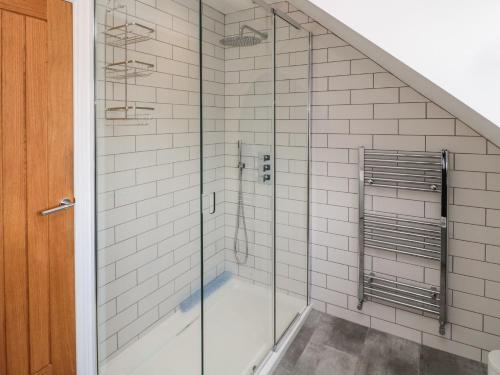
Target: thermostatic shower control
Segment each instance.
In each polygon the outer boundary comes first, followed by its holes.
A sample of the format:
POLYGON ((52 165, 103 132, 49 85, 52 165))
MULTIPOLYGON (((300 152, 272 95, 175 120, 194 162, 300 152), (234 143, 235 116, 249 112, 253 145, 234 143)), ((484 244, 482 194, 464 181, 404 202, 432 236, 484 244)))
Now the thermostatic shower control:
POLYGON ((259 172, 258 181, 263 184, 271 184, 271 163, 272 163, 271 159, 271 155, 262 153, 259 153, 258 158, 258 163, 257 167, 259 172))

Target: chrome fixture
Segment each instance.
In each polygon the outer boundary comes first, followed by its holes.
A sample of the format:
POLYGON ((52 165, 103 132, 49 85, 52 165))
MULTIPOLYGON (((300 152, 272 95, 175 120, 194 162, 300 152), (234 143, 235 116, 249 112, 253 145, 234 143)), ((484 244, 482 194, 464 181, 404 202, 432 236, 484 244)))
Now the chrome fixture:
POLYGON ((76 202, 72 202, 69 198, 65 198, 60 202, 59 206, 45 210, 40 213, 42 216, 46 216, 65 210, 75 206, 76 202))
POLYGON ((238 264, 243 264, 247 262, 249 253, 248 244, 248 236, 246 224, 246 220, 244 212, 243 187, 242 182, 243 169, 245 169, 245 163, 242 162, 242 149, 243 143, 240 139, 238 142, 238 162, 237 166, 239 175, 238 176, 239 180, 238 197, 236 219, 235 236, 234 234, 233 248, 235 259, 238 264), (240 221, 243 228, 245 247, 245 255, 244 260, 240 260, 238 253, 239 248, 238 245, 238 235, 240 227, 240 221))
POLYGON ((439 333, 444 336, 447 317, 447 192, 448 151, 434 152, 415 152, 368 150, 361 147, 359 151, 359 263, 358 310, 362 309, 365 299, 413 309, 425 313, 433 315, 439 319, 439 333), (375 212, 365 213, 365 185, 371 189, 379 187, 396 189, 440 193, 441 219, 437 220, 403 217, 375 212), (380 276, 373 273, 366 274, 364 256, 366 248, 390 252, 400 255, 416 257, 425 260, 438 262, 440 266, 440 287, 417 286, 380 276))
POLYGON ((258 162, 257 169, 258 167, 258 181, 261 183, 265 184, 269 184, 271 181, 271 157, 269 154, 265 154, 259 153, 258 162))
POLYGON ((129 96, 129 87, 135 78, 146 77, 155 72, 155 64, 128 57, 138 44, 154 39, 155 29, 138 22, 130 21, 127 6, 118 0, 108 0, 105 17, 104 44, 104 59, 105 83, 104 87, 105 111, 105 119, 108 120, 108 125, 146 125, 154 113, 155 107, 139 104, 129 96), (119 83, 123 89, 123 98, 118 101, 109 99, 113 97, 106 92, 114 87, 111 83, 119 83))
POLYGON ((243 25, 240 29, 239 35, 235 35, 224 38, 220 40, 220 43, 225 46, 232 47, 242 47, 253 46, 259 44, 264 40, 268 39, 268 34, 264 32, 261 32, 247 25, 243 25), (256 35, 244 35, 244 29, 249 30, 256 35))
POLYGON ((269 4, 264 0, 252 0, 253 3, 263 8, 267 11, 278 16, 284 20, 293 27, 298 30, 303 30, 302 26, 296 21, 287 14, 277 8, 276 8, 269 4))
POLYGON ((216 210, 216 193, 215 191, 211 193, 211 198, 209 204, 209 214, 215 214, 216 210))

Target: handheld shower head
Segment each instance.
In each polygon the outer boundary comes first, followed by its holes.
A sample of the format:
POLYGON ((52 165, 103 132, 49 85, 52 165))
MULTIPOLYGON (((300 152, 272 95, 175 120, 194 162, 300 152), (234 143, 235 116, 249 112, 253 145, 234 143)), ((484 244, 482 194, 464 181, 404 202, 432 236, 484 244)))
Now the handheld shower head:
POLYGON ((243 142, 240 140, 238 140, 238 168, 240 169, 240 173, 246 167, 245 163, 242 162, 242 150, 243 142))

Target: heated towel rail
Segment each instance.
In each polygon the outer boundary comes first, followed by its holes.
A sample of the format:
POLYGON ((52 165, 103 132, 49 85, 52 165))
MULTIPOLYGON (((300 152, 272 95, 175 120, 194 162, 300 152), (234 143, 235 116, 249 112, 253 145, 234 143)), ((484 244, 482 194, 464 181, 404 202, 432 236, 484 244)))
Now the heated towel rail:
POLYGON ((447 211, 447 195, 448 151, 434 152, 418 152, 367 150, 361 147, 359 153, 359 268, 358 309, 362 309, 364 300, 369 300, 389 304, 418 311, 439 318, 439 333, 444 335, 447 318, 447 232, 448 228, 447 211), (440 220, 418 219, 406 216, 387 214, 365 210, 365 186, 391 189, 430 192, 440 195, 441 216, 440 220), (399 281, 404 275, 385 277, 365 270, 365 249, 373 249, 394 253, 398 256, 408 256, 438 262, 440 273, 440 282, 438 286, 421 286, 399 281))

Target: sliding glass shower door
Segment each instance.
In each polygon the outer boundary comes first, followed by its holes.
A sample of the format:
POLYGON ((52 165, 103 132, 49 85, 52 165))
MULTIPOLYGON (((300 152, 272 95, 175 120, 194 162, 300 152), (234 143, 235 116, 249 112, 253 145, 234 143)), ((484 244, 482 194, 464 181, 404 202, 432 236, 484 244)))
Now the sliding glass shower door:
POLYGON ((202 5, 202 34, 201 39, 202 61, 202 197, 204 204, 202 217, 204 300, 204 375, 251 374, 273 347, 273 210, 274 164, 272 159, 274 142, 273 71, 273 18, 271 13, 247 0, 234 1, 229 8, 227 2, 203 0, 202 5))
POLYGON ((292 20, 283 18, 277 13, 275 19, 276 42, 275 47, 275 85, 276 89, 275 102, 276 123, 275 121, 276 142, 275 146, 276 172, 275 183, 276 187, 275 214, 275 256, 276 264, 275 303, 276 319, 275 326, 277 342, 308 304, 308 264, 309 166, 310 134, 309 130, 310 102, 310 73, 311 55, 310 34, 292 20))
POLYGON ((199 18, 188 16, 198 14, 197 2, 179 2, 173 7, 162 1, 145 2, 136 0, 96 0, 96 134, 97 318, 99 375, 138 375, 175 374, 198 375, 202 373, 201 348, 202 329, 201 325, 200 260, 200 131, 198 34, 199 18))
POLYGON ((284 14, 266 5, 258 6, 250 0, 228 2, 217 0, 203 0, 201 25, 202 77, 201 159, 203 284, 203 351, 204 375, 252 374, 304 309, 308 301, 308 232, 309 148, 310 35, 284 14))
MULTIPOLYGON (((190 0, 186 1, 96 0, 96 154, 97 316, 99 375, 250 375, 280 343, 281 338, 308 304, 308 232, 310 48, 309 35, 283 13, 258 0, 190 0)), ((280 3, 280 8, 287 11, 288 3, 280 3)))

